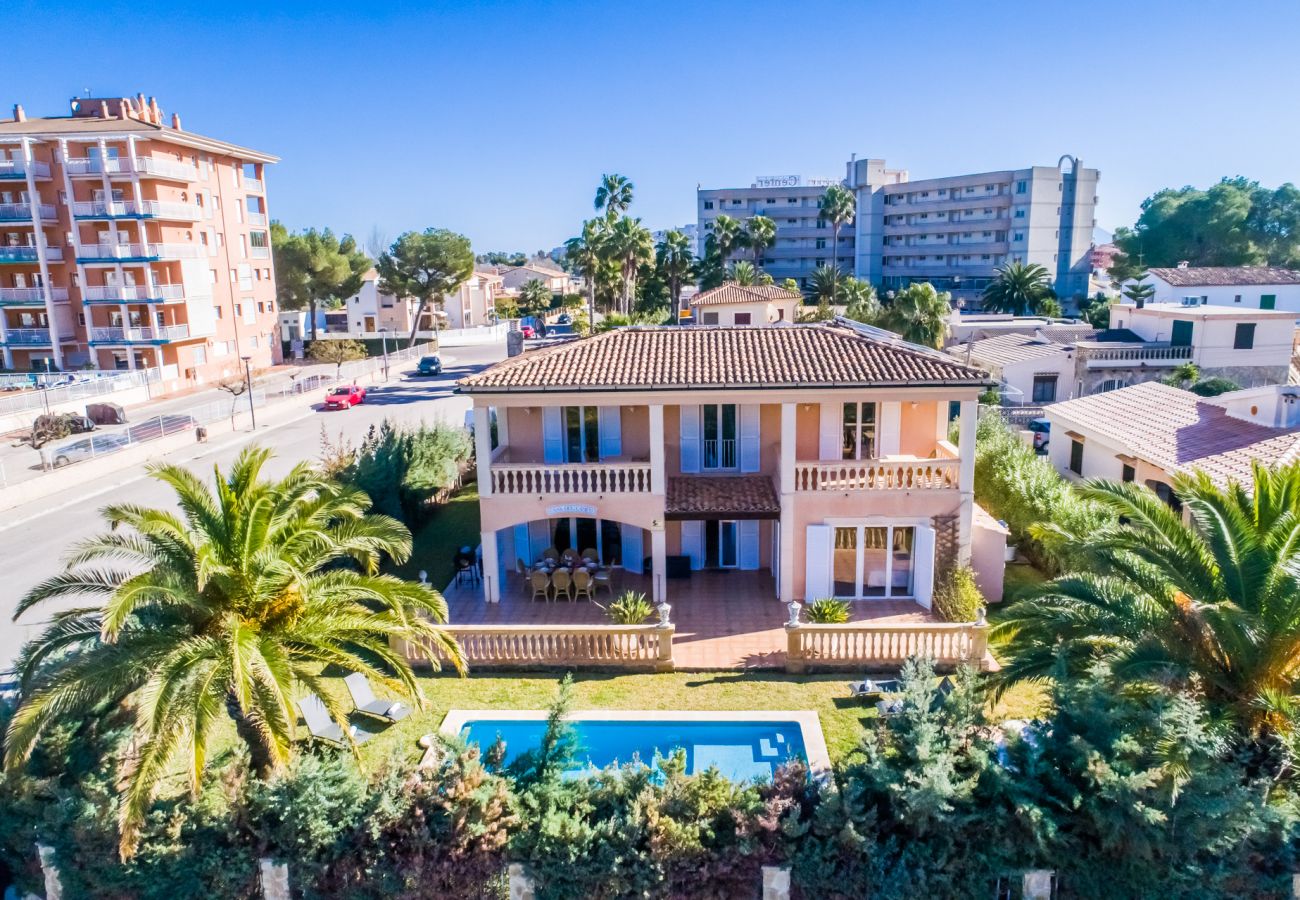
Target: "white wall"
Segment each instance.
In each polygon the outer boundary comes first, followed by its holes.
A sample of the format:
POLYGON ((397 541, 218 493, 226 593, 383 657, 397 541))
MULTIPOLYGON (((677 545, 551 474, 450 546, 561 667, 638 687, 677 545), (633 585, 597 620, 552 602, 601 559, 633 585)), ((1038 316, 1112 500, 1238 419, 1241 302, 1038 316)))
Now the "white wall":
POLYGON ((1158 277, 1149 275, 1144 281, 1157 289, 1151 302, 1181 302, 1184 297, 1194 296, 1208 299, 1208 303, 1214 305, 1237 306, 1259 309, 1262 295, 1272 294, 1276 296, 1276 308, 1300 313, 1300 285, 1240 286, 1210 286, 1174 287, 1158 277))
POLYGON ((1117 481, 1122 478, 1123 462, 1117 457, 1121 454, 1127 454, 1125 449, 1107 444, 1091 434, 1077 422, 1063 421, 1048 407, 1045 414, 1051 423, 1048 457, 1055 469, 1064 477, 1070 480, 1078 480, 1082 478, 1104 478, 1117 481), (1069 465, 1073 440, 1067 434, 1069 430, 1085 436, 1082 475, 1077 475, 1070 470, 1069 465))

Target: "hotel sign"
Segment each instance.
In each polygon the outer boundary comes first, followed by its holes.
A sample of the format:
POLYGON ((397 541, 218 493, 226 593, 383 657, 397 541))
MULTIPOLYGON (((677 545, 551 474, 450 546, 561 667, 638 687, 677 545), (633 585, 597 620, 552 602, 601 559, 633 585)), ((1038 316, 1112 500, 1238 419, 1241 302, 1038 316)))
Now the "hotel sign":
POLYGON ((595 506, 583 504, 563 504, 547 507, 545 511, 548 516, 589 516, 593 517, 597 515, 597 510, 595 506))
POLYGON ((811 187, 825 187, 838 183, 836 180, 824 178, 806 178, 796 175, 785 175, 783 176, 756 176, 753 187, 758 188, 773 188, 806 186, 811 187))

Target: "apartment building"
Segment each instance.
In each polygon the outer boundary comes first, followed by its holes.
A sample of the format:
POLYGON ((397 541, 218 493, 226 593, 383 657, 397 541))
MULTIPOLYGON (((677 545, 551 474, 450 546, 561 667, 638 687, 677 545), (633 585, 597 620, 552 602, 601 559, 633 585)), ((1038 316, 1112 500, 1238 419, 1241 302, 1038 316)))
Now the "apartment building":
POLYGON ((848 185, 856 193, 858 214, 854 224, 855 275, 888 291, 927 281, 970 310, 979 310, 981 293, 994 277, 996 267, 1010 261, 1043 265, 1052 276, 1055 289, 1064 300, 1087 294, 1092 266, 1090 255, 1099 172, 1082 167, 1074 157, 1063 156, 1057 165, 910 181, 906 170, 890 170, 880 159, 852 159, 848 164, 848 185))
MULTIPOLYGON (((776 226, 776 243, 763 251, 761 268, 779 282, 791 277, 803 288, 808 287, 808 279, 817 267, 831 264, 833 256, 837 256, 838 264, 845 272, 852 270, 854 255, 854 237, 852 226, 843 226, 840 230, 837 254, 831 224, 820 218, 820 200, 827 187, 838 182, 834 179, 806 178, 799 176, 760 176, 747 188, 697 189, 697 255, 703 256, 717 216, 724 214, 744 222, 753 216, 762 215, 771 218, 776 226)), ((754 260, 754 254, 748 248, 736 247, 727 261, 754 260)))
POLYGON ((1269 266, 1195 267, 1182 263, 1175 267, 1149 269, 1141 278, 1125 282, 1126 287, 1138 282, 1151 286, 1155 291, 1149 302, 1162 303, 1199 303, 1240 308, 1245 307, 1267 310, 1286 310, 1300 315, 1300 270, 1269 266))
POLYGON ((0 126, 0 342, 6 369, 114 369, 159 368, 167 390, 217 379, 242 371, 245 356, 255 368, 271 365, 279 356, 265 167, 278 160, 270 155, 185 131, 177 114, 166 123, 155 99, 136 98, 76 98, 67 116, 27 117, 20 105, 0 126))
POLYGON ((524 591, 521 573, 548 548, 594 551, 601 563, 644 578, 655 601, 702 602, 691 593, 691 573, 758 572, 773 601, 831 597, 930 608, 936 575, 958 561, 968 562, 1000 586, 1002 547, 975 534, 992 520, 976 515, 973 490, 976 398, 991 383, 983 372, 884 332, 841 319, 830 323, 759 327, 626 328, 516 356, 459 382, 473 403, 479 482, 485 600, 524 591), (959 408, 959 445, 948 442, 950 405, 959 408))

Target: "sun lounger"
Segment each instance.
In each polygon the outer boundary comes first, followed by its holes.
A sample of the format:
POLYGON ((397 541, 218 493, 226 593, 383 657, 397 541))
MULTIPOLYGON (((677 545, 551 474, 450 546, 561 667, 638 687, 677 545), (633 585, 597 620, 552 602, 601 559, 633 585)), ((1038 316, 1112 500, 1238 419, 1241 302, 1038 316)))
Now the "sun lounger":
POLYGON ((399 701, 380 699, 376 697, 366 676, 360 672, 349 675, 344 679, 356 711, 366 713, 394 723, 408 716, 412 711, 399 701))
POLYGON ((323 702, 319 697, 313 694, 299 701, 298 705, 311 735, 319 740, 341 747, 349 747, 348 736, 350 732, 352 743, 361 744, 373 737, 371 733, 350 725, 348 734, 344 732, 334 720, 323 702))

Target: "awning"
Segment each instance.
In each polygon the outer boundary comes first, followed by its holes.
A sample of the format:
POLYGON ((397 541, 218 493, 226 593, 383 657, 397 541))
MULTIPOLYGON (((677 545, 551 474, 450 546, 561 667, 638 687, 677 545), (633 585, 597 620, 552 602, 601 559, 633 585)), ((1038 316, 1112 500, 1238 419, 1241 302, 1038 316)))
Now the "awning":
POLYGON ((770 477, 762 475, 700 475, 668 478, 665 517, 669 521, 692 520, 747 519, 778 519, 780 515, 780 504, 770 477))

